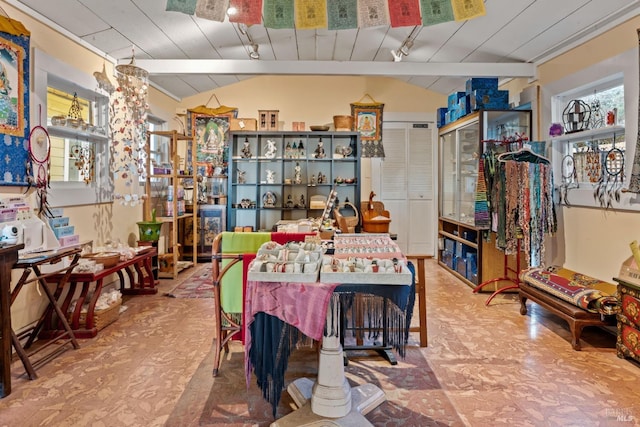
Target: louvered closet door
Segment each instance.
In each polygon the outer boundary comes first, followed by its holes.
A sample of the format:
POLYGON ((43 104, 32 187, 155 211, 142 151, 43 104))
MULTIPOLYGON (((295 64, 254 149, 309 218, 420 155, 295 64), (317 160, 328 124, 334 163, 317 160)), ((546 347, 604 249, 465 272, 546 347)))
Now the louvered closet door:
POLYGON ((386 208, 390 211, 392 220, 390 231, 398 234, 398 244, 406 254, 416 254, 434 255, 436 238, 435 189, 434 153, 435 129, 434 124, 425 124, 393 122, 383 124, 383 136, 386 158, 380 162, 380 177, 378 199, 384 202, 386 208))

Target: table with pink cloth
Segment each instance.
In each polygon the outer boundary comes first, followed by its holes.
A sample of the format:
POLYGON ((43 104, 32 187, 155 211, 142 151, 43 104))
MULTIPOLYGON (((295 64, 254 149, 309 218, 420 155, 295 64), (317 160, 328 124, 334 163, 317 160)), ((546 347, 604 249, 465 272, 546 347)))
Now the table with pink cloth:
MULTIPOLYGON (((397 313, 403 319, 393 323, 405 325, 404 318, 411 312, 413 308, 411 296, 415 296, 415 279, 411 286, 395 285, 366 285, 313 282, 309 283, 285 282, 268 282, 248 280, 246 284, 244 306, 245 368, 247 387, 250 383, 252 373, 256 375, 258 385, 264 398, 272 405, 274 417, 282 392, 285 388, 284 379, 289 356, 303 335, 319 341, 322 337, 326 326, 328 336, 339 335, 340 322, 338 318, 332 319, 327 325, 327 311, 330 304, 340 304, 340 294, 362 292, 382 296, 392 301, 397 313)), ((397 350, 404 349, 404 327, 398 334, 397 350)), ((412 273, 414 273, 413 266, 409 263, 412 273)))

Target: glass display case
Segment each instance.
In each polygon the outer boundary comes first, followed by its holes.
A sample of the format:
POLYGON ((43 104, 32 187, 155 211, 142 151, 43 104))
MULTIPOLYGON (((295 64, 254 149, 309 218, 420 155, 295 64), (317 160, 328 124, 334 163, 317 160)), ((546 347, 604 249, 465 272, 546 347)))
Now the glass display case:
POLYGON ((440 163, 438 240, 439 246, 439 264, 447 269, 471 286, 502 276, 503 270, 504 254, 496 249, 489 228, 485 223, 481 225, 476 223, 476 201, 482 200, 481 193, 484 187, 479 184, 479 179, 485 179, 480 169, 479 160, 488 145, 500 145, 500 150, 517 150, 524 140, 531 140, 531 112, 527 110, 481 110, 443 127, 439 130, 439 159, 440 163))
POLYGON ((477 187, 479 175, 479 159, 483 151, 484 141, 498 141, 519 140, 526 137, 530 139, 531 121, 531 112, 523 110, 485 110, 469 115, 440 129, 440 217, 475 226, 475 207, 477 187))

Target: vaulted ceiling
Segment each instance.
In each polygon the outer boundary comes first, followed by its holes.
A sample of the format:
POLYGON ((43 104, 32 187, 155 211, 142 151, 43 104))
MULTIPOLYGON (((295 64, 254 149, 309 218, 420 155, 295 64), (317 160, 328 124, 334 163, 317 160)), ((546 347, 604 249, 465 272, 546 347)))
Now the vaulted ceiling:
POLYGON ((445 94, 461 89, 465 80, 471 76, 532 77, 536 65, 640 13, 639 0, 485 0, 486 16, 462 22, 449 22, 426 27, 379 27, 345 30, 318 30, 272 29, 259 25, 244 28, 229 22, 216 22, 176 12, 165 11, 166 0, 7 0, 6 2, 49 24, 63 29, 80 39, 99 53, 121 63, 128 63, 134 51, 137 65, 149 70, 152 85, 179 99, 227 85, 258 75, 283 74, 324 75, 373 75, 394 77, 417 86, 445 94), (394 62, 391 50, 397 51, 408 37, 414 44, 400 62, 394 62), (252 41, 257 45, 260 59, 250 59, 252 41))

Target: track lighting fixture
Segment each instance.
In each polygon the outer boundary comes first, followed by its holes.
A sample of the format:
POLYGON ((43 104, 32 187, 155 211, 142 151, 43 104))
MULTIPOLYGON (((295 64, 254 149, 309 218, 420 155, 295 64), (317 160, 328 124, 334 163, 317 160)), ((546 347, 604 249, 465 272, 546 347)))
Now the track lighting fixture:
POLYGON ((248 27, 244 23, 239 23, 237 26, 239 32, 247 38, 249 46, 249 57, 252 59, 261 59, 258 51, 258 44, 254 42, 251 36, 248 31, 248 27))
POLYGON ((400 62, 404 56, 408 56, 411 48, 413 47, 415 38, 416 38, 419 32, 419 27, 414 27, 414 28, 397 50, 391 50, 392 57, 394 62, 400 62))
POLYGON ((254 42, 251 46, 251 50, 252 49, 249 54, 250 58, 253 59, 260 59, 260 56, 258 51, 258 47, 260 47, 256 44, 254 42))

